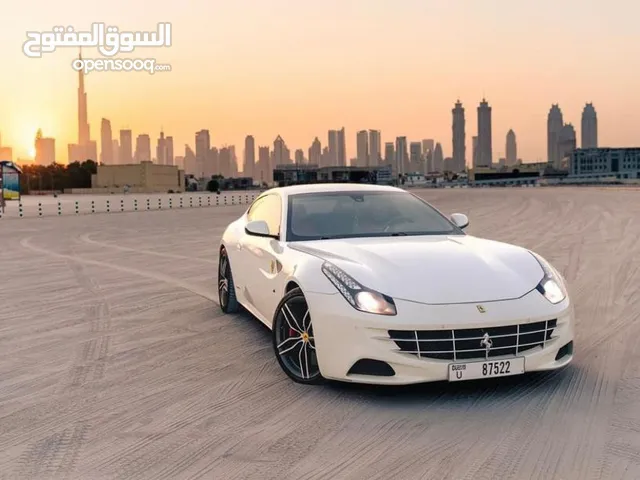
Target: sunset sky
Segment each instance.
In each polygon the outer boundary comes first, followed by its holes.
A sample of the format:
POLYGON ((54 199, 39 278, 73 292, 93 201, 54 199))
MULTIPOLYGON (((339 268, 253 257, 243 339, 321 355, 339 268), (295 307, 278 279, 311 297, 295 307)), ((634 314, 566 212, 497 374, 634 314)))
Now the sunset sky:
MULTIPOLYGON (((175 155, 183 155, 185 142, 193 147, 195 131, 207 128, 215 145, 235 144, 240 161, 246 134, 254 134, 257 145, 270 145, 279 133, 291 150, 308 148, 315 135, 326 145, 328 129, 346 127, 348 156, 354 158, 356 130, 381 129, 383 143, 403 134, 411 141, 432 138, 442 143, 445 156, 451 155, 451 108, 458 97, 465 104, 467 123, 467 161, 471 161, 471 136, 476 134, 477 106, 484 94, 493 108, 493 150, 495 159, 504 155, 506 131, 513 127, 523 161, 546 160, 546 117, 551 103, 559 103, 566 121, 574 124, 580 139, 580 115, 585 102, 593 102, 598 113, 600 146, 640 146, 640 2, 629 0, 539 0, 534 2, 506 0, 251 0, 165 0, 55 1, 14 2, 5 13, 0 31, 2 75, 0 95, 0 129, 3 144, 13 146, 15 159, 28 156, 37 128, 56 139, 58 163, 67 161, 67 144, 77 141, 77 74, 70 66, 77 49, 64 48, 32 60, 21 52, 27 31, 48 31, 58 25, 89 31, 91 22, 101 22, 131 31, 155 31, 157 22, 173 23, 173 47, 135 50, 133 57, 171 64, 173 71, 155 74, 94 72, 85 77, 92 139, 99 141, 101 117, 110 118, 115 136, 120 128, 132 128, 133 134, 150 133, 153 151, 161 127, 174 138, 175 155)), ((88 58, 101 58, 95 49, 82 52, 88 58)))

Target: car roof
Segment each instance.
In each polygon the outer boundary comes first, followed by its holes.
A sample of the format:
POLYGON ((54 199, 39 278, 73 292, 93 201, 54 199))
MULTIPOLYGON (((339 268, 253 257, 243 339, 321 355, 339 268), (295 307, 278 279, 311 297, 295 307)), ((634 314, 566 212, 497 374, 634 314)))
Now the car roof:
POLYGON ((404 190, 396 187, 370 184, 342 183, 325 183, 321 184, 315 184, 295 185, 282 187, 278 187, 267 190, 262 194, 271 193, 277 193, 285 197, 293 195, 311 193, 326 193, 347 191, 370 192, 407 192, 404 190))

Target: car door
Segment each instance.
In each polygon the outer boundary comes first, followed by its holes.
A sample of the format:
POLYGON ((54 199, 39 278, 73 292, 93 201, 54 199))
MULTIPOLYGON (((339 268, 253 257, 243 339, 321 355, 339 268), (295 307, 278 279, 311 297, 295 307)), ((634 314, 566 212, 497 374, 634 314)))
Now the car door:
MULTIPOLYGON (((277 285, 277 278, 279 271, 281 244, 280 239, 247 235, 246 232, 242 239, 242 249, 247 260, 245 273, 245 280, 246 284, 245 297, 265 320, 270 322, 278 302, 281 289, 277 285)), ((279 194, 272 193, 260 198, 260 202, 247 213, 247 222, 258 220, 266 221, 270 234, 279 237, 281 231, 282 215, 282 200, 279 194)))

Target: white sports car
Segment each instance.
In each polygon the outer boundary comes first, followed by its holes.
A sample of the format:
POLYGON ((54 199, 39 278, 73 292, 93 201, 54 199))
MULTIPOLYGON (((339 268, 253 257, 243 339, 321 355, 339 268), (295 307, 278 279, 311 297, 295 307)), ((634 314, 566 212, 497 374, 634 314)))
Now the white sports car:
POLYGON ((275 188, 260 194, 243 216, 231 223, 223 234, 219 254, 219 300, 223 312, 235 312, 242 306, 271 329, 276 357, 284 372, 297 383, 314 384, 326 379, 375 384, 405 384, 447 380, 455 381, 513 375, 562 368, 573 360, 574 312, 562 277, 546 260, 525 248, 474 237, 462 232, 469 222, 465 214, 454 214, 449 218, 418 197, 399 188, 372 185, 320 184, 275 188))

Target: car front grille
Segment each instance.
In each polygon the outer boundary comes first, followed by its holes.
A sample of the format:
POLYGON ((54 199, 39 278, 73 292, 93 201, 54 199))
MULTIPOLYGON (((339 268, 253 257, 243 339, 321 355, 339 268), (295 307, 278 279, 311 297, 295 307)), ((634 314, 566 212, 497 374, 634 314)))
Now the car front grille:
POLYGON ((515 355, 539 347, 544 347, 545 343, 550 340, 557 323, 557 319, 539 322, 506 326, 482 328, 446 330, 388 330, 389 336, 395 343, 402 353, 412 354, 420 358, 424 358, 455 361, 459 360, 480 359, 508 355, 515 355), (486 344, 487 334, 492 346, 487 353, 486 344))

